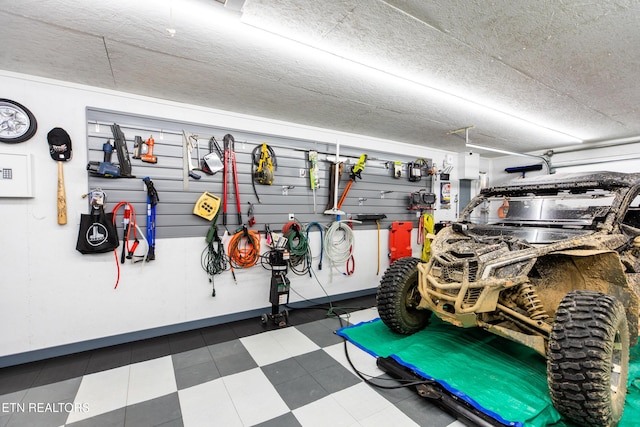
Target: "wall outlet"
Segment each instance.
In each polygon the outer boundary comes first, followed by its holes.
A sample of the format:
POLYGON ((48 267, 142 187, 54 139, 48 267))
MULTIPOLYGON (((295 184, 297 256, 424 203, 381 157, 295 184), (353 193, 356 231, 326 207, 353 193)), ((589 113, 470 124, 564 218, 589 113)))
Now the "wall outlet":
POLYGON ((293 213, 289 213, 288 215, 289 221, 291 221, 295 220, 295 215, 293 213))

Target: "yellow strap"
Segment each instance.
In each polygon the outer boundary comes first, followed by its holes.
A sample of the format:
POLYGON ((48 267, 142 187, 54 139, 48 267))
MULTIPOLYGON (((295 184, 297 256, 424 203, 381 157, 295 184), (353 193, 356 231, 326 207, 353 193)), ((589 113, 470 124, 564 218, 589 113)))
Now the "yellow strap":
POLYGON ((434 233, 434 220, 433 215, 429 213, 424 213, 421 218, 421 225, 423 229, 423 234, 425 237, 423 243, 423 247, 421 259, 425 262, 429 260, 431 253, 430 249, 431 239, 427 238, 426 236, 434 233))

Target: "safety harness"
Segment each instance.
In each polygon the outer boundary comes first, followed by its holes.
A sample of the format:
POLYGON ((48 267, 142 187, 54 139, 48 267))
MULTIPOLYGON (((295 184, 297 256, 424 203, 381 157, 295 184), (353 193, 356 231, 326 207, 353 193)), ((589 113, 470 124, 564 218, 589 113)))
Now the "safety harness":
POLYGON ((265 143, 260 146, 256 146, 252 152, 252 185, 254 193, 259 203, 262 203, 257 191, 255 184, 255 182, 264 185, 272 185, 274 177, 274 170, 277 170, 277 159, 275 153, 271 147, 265 143))

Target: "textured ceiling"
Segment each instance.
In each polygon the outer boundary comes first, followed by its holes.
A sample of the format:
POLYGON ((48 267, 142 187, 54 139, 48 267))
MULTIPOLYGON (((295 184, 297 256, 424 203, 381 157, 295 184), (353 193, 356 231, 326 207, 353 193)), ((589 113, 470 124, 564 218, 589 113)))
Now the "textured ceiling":
POLYGON ((463 133, 449 135, 450 131, 473 125, 468 137, 473 144, 517 152, 552 149, 640 135, 640 86, 636 83, 640 62, 640 2, 634 0, 587 2, 583 0, 433 0, 322 0, 228 0, 227 7, 215 0, 107 0, 100 2, 85 0, 0 0, 0 69, 277 119, 456 151, 464 151, 463 133))

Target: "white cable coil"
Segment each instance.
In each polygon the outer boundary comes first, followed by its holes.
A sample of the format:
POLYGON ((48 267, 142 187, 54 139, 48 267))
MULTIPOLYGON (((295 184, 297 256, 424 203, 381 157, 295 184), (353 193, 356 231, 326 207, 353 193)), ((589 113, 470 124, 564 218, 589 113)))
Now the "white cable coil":
POLYGON ((327 256, 333 263, 341 263, 345 262, 350 258, 351 254, 354 237, 352 228, 340 221, 334 221, 325 233, 324 242, 324 249, 327 256))

